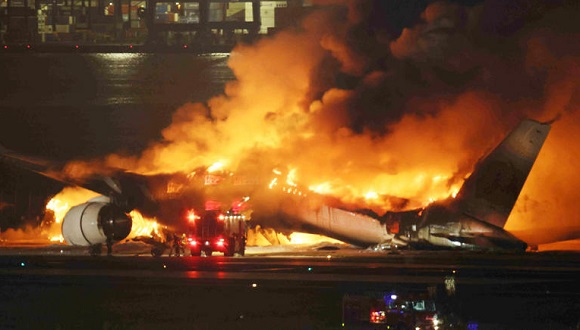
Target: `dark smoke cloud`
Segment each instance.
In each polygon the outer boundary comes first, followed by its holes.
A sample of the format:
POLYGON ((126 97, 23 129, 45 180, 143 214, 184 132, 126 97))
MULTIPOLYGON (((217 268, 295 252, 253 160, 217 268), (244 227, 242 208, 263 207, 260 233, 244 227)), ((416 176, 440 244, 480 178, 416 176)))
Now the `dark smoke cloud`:
POLYGON ((557 33, 567 33, 566 29, 573 29, 576 13, 570 12, 574 7, 558 7, 558 2, 524 1, 490 1, 472 6, 464 6, 456 2, 432 2, 416 20, 416 24, 405 27, 398 36, 388 24, 377 24, 379 17, 388 18, 395 5, 387 5, 388 1, 350 1, 350 10, 357 10, 355 21, 349 20, 342 29, 335 29, 333 35, 325 38, 322 43, 341 64, 341 71, 334 76, 347 75, 358 77, 358 83, 352 88, 357 92, 350 101, 348 112, 351 128, 360 133, 368 129, 381 134, 386 132, 389 124, 398 122, 405 114, 436 115, 434 108, 428 104, 436 100, 451 100, 468 91, 486 91, 508 102, 493 115, 508 119, 510 125, 523 116, 519 107, 541 107, 545 76, 532 74, 526 67, 527 48, 525 44, 538 27, 557 33), (529 103, 513 106, 512 101, 529 103), (552 27, 548 24, 556 21, 560 23, 552 27))

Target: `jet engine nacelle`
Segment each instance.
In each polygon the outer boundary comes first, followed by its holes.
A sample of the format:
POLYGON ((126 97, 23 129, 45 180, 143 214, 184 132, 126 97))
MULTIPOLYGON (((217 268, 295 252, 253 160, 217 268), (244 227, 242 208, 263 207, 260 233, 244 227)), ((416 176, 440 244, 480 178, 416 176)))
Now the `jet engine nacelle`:
POLYGON ((102 202, 88 202, 73 207, 68 211, 63 220, 62 225, 62 236, 69 245, 84 246, 90 246, 98 244, 103 244, 107 242, 107 238, 109 235, 114 243, 124 239, 130 234, 132 225, 131 217, 116 206, 110 203, 102 202))

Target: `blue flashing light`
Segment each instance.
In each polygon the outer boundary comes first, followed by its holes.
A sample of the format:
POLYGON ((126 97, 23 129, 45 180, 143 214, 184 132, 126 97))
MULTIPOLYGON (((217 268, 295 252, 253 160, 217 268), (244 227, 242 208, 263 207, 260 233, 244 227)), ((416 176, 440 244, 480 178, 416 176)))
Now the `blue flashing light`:
POLYGON ((479 328, 478 323, 469 322, 467 328, 469 330, 477 330, 479 328))
POLYGON ((392 293, 390 294, 386 294, 383 296, 383 300, 384 300, 386 306, 391 306, 395 301, 398 297, 396 294, 392 293))

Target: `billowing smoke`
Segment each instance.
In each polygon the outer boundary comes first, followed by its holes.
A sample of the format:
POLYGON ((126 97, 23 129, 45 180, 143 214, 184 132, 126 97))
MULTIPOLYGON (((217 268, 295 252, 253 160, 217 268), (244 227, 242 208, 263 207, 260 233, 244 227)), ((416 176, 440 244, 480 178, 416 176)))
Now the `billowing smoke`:
POLYGON ((396 28, 397 8, 388 1, 315 1, 318 7, 298 28, 284 31, 250 46, 241 44, 232 52, 229 64, 238 79, 227 84, 223 95, 198 104, 186 104, 175 112, 172 124, 162 132, 163 141, 154 144, 138 157, 110 156, 106 163, 142 173, 187 173, 198 167, 221 162, 234 172, 241 171, 261 178, 275 168, 295 172, 295 180, 316 191, 381 212, 414 207, 454 194, 476 161, 498 143, 505 133, 525 117, 546 121, 558 118, 508 225, 511 230, 579 224, 576 166, 580 160, 579 99, 580 56, 577 6, 555 1, 486 1, 466 6, 456 2, 432 2, 419 16, 398 20, 408 24, 401 30, 396 28))

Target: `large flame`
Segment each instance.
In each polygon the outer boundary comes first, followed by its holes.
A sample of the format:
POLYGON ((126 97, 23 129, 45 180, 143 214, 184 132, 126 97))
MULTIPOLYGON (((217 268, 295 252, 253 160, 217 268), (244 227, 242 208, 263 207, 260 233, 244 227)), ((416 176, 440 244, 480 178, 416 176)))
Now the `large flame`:
POLYGON ((163 236, 161 231, 162 227, 157 221, 156 219, 152 219, 145 217, 139 212, 136 210, 129 212, 132 219, 132 227, 131 232, 128 237, 129 238, 143 237, 162 238, 163 236))
MULTIPOLYGON (((110 155, 104 163, 142 173, 189 173, 197 167, 216 163, 227 164, 231 171, 242 171, 259 177, 277 167, 291 174, 285 184, 299 183, 312 191, 331 195, 344 202, 383 211, 423 206, 435 200, 454 196, 477 160, 487 152, 523 117, 550 120, 560 115, 508 224, 508 229, 578 224, 578 201, 576 165, 580 160, 579 111, 579 53, 569 45, 577 45, 578 33, 569 29, 578 19, 578 9, 545 5, 540 12, 533 5, 510 11, 497 2, 468 7, 444 2, 433 3, 425 9, 418 23, 397 33, 388 22, 390 7, 366 1, 325 0, 297 29, 285 31, 251 46, 239 46, 232 52, 229 64, 237 79, 227 84, 224 94, 201 104, 185 104, 175 112, 171 125, 162 131, 163 141, 155 143, 138 157, 110 155)), ((271 187, 284 181, 269 181, 271 187)))

